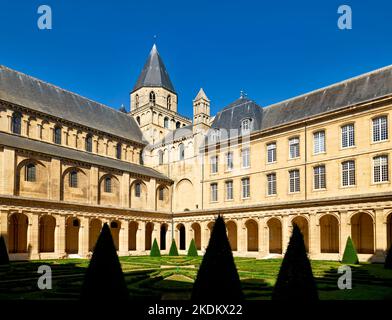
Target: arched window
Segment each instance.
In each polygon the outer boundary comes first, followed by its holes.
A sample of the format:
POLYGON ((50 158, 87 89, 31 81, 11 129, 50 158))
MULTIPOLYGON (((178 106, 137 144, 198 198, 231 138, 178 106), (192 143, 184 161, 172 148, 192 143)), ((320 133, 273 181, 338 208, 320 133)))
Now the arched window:
POLYGON ((35 182, 36 180, 36 166, 33 164, 27 164, 25 168, 25 181, 31 182, 35 182))
POLYGON ((159 165, 162 165, 163 163, 163 152, 164 151, 160 150, 158 152, 159 161, 159 165))
POLYGON ((74 170, 69 173, 69 187, 73 188, 77 188, 78 186, 78 172, 75 170, 74 170))
POLYGON ((184 160, 185 154, 184 144, 183 146, 182 142, 179 146, 179 160, 184 160))
POLYGON ((118 228, 118 223, 116 221, 112 221, 110 224, 110 228, 118 228))
POLYGON ((165 117, 164 120, 164 128, 169 128, 169 121, 168 117, 165 117))
POLYGON ((89 152, 92 152, 92 137, 89 133, 86 137, 85 144, 85 150, 89 152))
POLYGON ((113 192, 112 191, 112 179, 110 177, 106 177, 104 183, 104 192, 109 193, 113 192))
POLYGON ((160 201, 163 201, 164 199, 164 187, 160 187, 158 191, 158 197, 160 201))
POLYGON ((181 127, 181 123, 180 122, 176 122, 176 127, 177 129, 181 127))
POLYGON ((121 143, 118 143, 116 147, 116 157, 117 159, 121 159, 122 155, 122 147, 121 143))
POLYGON ((167 100, 167 107, 170 111, 171 107, 171 97, 172 96, 168 95, 167 100))
POLYGON ((136 94, 135 99, 135 107, 138 108, 139 106, 139 96, 140 95, 136 94))
POLYGON ((54 128, 53 137, 53 142, 56 144, 61 144, 62 136, 61 138, 62 132, 61 127, 57 126, 54 128))
POLYGON ((149 95, 149 99, 150 103, 154 104, 155 106, 156 98, 154 91, 151 91, 149 95))
POLYGON ((140 127, 140 116, 137 116, 136 119, 137 122, 140 127))
POLYGON ((141 195, 141 182, 140 184, 139 182, 135 184, 135 197, 140 197, 141 195))
POLYGON ((12 133, 17 134, 21 134, 21 114, 18 112, 14 112, 12 117, 12 121, 11 126, 12 133))

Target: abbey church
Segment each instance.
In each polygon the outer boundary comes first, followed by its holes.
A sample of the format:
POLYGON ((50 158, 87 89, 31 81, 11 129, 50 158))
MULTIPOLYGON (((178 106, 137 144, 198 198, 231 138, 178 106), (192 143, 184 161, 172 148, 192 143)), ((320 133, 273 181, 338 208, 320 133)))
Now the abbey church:
POLYGON ((294 222, 301 228, 310 259, 341 260, 347 238, 351 236, 362 261, 384 261, 386 249, 392 245, 392 188, 391 184, 392 132, 392 65, 268 106, 261 106, 244 94, 212 116, 209 97, 202 88, 193 100, 193 119, 182 116, 178 95, 155 44, 134 86, 130 90, 130 113, 123 107, 117 110, 25 74, 0 65, 0 233, 4 236, 11 260, 88 257, 92 251, 103 224, 109 223, 119 256, 148 254, 155 238, 165 254, 173 237, 181 253, 185 253, 193 238, 201 255, 206 250, 214 220, 219 214, 224 216, 231 247, 235 256, 263 258, 280 257, 285 252, 294 222))

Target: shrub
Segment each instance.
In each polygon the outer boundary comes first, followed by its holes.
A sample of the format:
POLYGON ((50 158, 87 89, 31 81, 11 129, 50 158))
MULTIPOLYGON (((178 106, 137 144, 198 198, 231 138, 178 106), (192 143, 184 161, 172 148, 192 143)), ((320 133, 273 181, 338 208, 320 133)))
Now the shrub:
POLYGON ((282 300, 287 301, 291 300, 300 301, 314 301, 318 300, 318 295, 316 283, 314 279, 310 262, 307 255, 303 236, 298 226, 294 224, 292 233, 278 276, 272 295, 272 300, 282 300))
POLYGON ((392 244, 387 253, 387 254, 384 266, 386 270, 387 269, 392 269, 392 244))
POLYGON ((243 293, 241 287, 240 279, 234 261, 229 241, 227 237, 225 224, 223 219, 220 215, 216 220, 212 231, 210 240, 201 264, 193 287, 192 296, 192 300, 209 302, 214 301, 234 302, 243 300, 243 293))
POLYGON ((114 244, 110 229, 107 223, 105 223, 96 243, 94 251, 87 270, 82 288, 81 299, 83 300, 96 301, 115 301, 128 299, 128 290, 125 282, 124 277, 114 244))
POLYGON ((175 240, 173 238, 169 252, 169 256, 177 256, 179 255, 175 240))
POLYGON ((349 236, 346 243, 345 250, 343 256, 342 263, 347 264, 358 264, 359 260, 358 259, 357 253, 353 242, 350 236, 349 236))
POLYGON ((159 247, 156 239, 154 239, 153 245, 150 251, 150 256, 153 257, 161 257, 161 255, 159 247))
POLYGON ((198 255, 197 248, 195 242, 195 241, 193 238, 192 240, 189 247, 187 255, 190 257, 197 257, 198 255))
POLYGON ((9 258, 7 249, 4 238, 3 236, 0 236, 0 265, 8 265, 9 263, 9 258))

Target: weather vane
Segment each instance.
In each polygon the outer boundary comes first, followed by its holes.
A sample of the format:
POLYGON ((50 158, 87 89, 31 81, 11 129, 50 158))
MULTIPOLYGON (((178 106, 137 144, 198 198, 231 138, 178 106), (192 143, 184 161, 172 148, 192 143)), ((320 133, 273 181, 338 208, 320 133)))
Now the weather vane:
POLYGON ((244 98, 248 95, 243 91, 245 90, 241 90, 240 93, 240 98, 244 98))

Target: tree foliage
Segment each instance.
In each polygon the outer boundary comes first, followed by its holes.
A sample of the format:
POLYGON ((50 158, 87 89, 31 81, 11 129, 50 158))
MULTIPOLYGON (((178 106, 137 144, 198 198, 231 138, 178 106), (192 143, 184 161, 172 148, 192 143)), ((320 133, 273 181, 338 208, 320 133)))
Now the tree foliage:
POLYGON ((347 264, 358 264, 359 260, 358 259, 357 251, 356 250, 353 242, 350 236, 349 236, 346 243, 345 250, 343 256, 342 263, 347 264))
POLYGON ((177 256, 179 255, 176 243, 174 239, 173 238, 169 252, 169 256, 177 256))
POLYGON ((195 242, 195 241, 193 238, 192 240, 189 247, 187 255, 190 257, 197 257, 198 255, 197 248, 195 242))
POLYGON ((161 257, 161 255, 159 247, 156 239, 154 239, 153 245, 150 251, 150 256, 153 257, 161 257))

